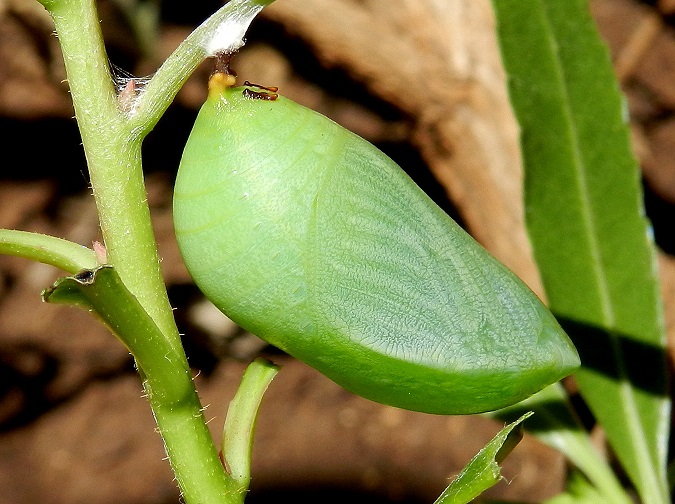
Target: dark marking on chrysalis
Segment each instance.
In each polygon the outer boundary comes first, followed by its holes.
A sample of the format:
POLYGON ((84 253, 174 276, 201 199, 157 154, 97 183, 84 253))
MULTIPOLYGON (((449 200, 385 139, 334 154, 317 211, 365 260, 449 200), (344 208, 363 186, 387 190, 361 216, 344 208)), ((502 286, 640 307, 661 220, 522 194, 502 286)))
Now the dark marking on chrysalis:
POLYGON ((246 88, 241 92, 245 98, 254 99, 273 101, 277 99, 279 95, 277 93, 268 91, 267 88, 262 88, 266 91, 256 91, 246 88))
POLYGON ((257 84, 249 82, 251 81, 246 80, 243 85, 245 86, 258 88, 273 93, 277 93, 279 89, 277 86, 264 86, 257 84))

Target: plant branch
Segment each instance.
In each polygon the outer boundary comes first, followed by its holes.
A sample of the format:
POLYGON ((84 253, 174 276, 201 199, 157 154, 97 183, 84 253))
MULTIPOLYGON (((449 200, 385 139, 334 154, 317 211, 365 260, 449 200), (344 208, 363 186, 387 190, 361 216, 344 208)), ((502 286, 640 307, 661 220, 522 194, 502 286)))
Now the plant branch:
POLYGON ((55 237, 36 233, 16 230, 0 229, 0 254, 16 256, 51 265, 73 274, 85 269, 95 268, 98 264, 94 252, 88 248, 70 241, 55 237))
POLYGON ((130 118, 130 126, 138 136, 145 136, 155 125, 189 76, 204 59, 219 52, 234 52, 242 45, 244 32, 257 13, 265 6, 270 4, 275 0, 231 0, 212 15, 190 34, 165 61, 154 75, 138 98, 130 118))
POLYGON ((111 79, 94 0, 50 0, 44 2, 53 18, 62 49, 72 97, 89 169, 91 183, 98 210, 101 227, 109 263, 113 265, 127 287, 139 301, 177 352, 183 352, 161 273, 144 184, 141 163, 141 140, 132 138, 129 132, 126 115, 121 112, 111 79))
POLYGON ((243 498, 238 486, 225 474, 205 423, 175 322, 161 273, 144 183, 141 161, 141 143, 144 135, 150 131, 189 74, 204 57, 230 39, 242 41, 243 32, 254 15, 270 1, 236 0, 224 8, 213 23, 197 30, 198 35, 174 54, 155 76, 140 97, 133 97, 133 86, 117 97, 112 83, 94 0, 41 0, 52 16, 62 48, 68 80, 89 169, 91 184, 96 202, 109 265, 89 273, 93 281, 102 271, 103 287, 92 290, 79 284, 90 280, 86 272, 65 283, 82 295, 73 302, 93 309, 113 330, 134 354, 174 471, 187 502, 203 504, 241 502, 243 498), (230 37, 229 29, 234 29, 236 37, 230 37))

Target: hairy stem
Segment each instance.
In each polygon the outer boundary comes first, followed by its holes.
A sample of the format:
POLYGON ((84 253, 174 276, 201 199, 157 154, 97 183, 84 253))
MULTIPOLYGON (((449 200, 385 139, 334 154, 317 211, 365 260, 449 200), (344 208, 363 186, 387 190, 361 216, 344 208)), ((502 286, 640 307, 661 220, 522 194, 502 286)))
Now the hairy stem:
POLYGON ((144 184, 141 162, 141 140, 131 134, 126 116, 121 112, 111 78, 95 5, 93 0, 54 0, 46 3, 52 15, 63 53, 69 84, 87 161, 109 263, 113 265, 126 286, 138 300, 177 352, 182 348, 162 277, 144 184))
POLYGON ((101 270, 110 283, 97 287, 88 298, 79 286, 82 279, 89 279, 88 275, 73 277, 79 295, 74 304, 82 304, 82 300, 106 322, 134 354, 174 471, 186 502, 202 504, 219 503, 236 504, 243 500, 242 490, 223 469, 204 419, 163 281, 148 205, 141 164, 141 142, 168 106, 186 78, 209 52, 213 40, 228 39, 231 35, 227 29, 234 27, 233 40, 242 39, 243 32, 254 15, 272 0, 235 0, 221 9, 215 22, 207 28, 198 29, 199 36, 190 38, 151 81, 146 91, 138 96, 132 85, 118 98, 112 83, 94 0, 41 0, 53 18, 62 49, 71 93, 85 152, 105 245, 108 266, 101 270))

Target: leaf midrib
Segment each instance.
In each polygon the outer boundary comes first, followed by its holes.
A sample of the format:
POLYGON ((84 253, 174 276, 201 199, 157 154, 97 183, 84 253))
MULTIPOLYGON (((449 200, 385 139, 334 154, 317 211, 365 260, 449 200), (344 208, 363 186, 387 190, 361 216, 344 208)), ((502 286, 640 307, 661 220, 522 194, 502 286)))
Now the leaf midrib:
POLYGON ((658 490, 662 486, 654 471, 650 470, 655 461, 652 460, 642 423, 639 418, 635 395, 628 379, 621 350, 614 330, 616 317, 611 301, 607 279, 603 267, 601 248, 597 236, 597 229, 590 199, 584 159, 579 145, 578 132, 572 117, 571 101, 568 88, 565 83, 563 66, 556 41, 551 35, 553 30, 545 4, 541 2, 542 10, 549 40, 555 58, 562 99, 564 103, 564 118, 572 147, 574 175, 580 191, 583 223, 587 230, 590 252, 593 262, 592 268, 598 287, 603 320, 606 328, 612 328, 608 332, 612 351, 618 370, 621 395, 623 399, 625 417, 630 431, 637 435, 630 436, 630 441, 636 454, 642 462, 638 464, 645 492, 644 499, 650 498, 649 502, 663 502, 663 497, 658 490))

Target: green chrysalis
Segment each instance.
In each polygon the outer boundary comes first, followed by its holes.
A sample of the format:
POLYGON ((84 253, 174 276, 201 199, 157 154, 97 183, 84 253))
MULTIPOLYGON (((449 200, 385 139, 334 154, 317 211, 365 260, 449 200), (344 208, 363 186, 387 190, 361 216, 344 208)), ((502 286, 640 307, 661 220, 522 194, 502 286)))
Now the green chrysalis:
POLYGON ((211 79, 209 97, 200 111, 184 151, 175 185, 174 210, 176 235, 186 265, 200 289, 221 310, 241 326, 325 374, 346 389, 377 402, 428 413, 465 414, 497 409, 517 402, 571 373, 580 363, 571 341, 539 299, 511 272, 489 254, 438 207, 391 159, 367 142, 323 116, 258 86, 231 87, 232 77, 217 73, 211 79))

